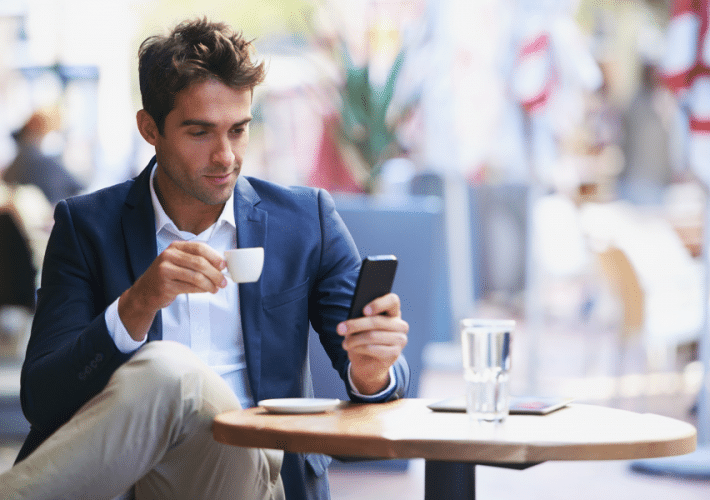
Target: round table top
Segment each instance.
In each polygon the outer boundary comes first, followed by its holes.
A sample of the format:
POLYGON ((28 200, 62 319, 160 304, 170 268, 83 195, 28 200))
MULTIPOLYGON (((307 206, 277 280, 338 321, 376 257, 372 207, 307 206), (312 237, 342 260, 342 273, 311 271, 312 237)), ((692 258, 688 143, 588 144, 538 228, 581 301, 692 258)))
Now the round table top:
POLYGON ((594 405, 573 404, 547 415, 511 415, 501 424, 479 424, 471 421, 465 413, 435 412, 426 407, 435 400, 419 399, 403 399, 383 404, 361 404, 345 403, 336 410, 314 414, 275 414, 259 407, 228 412, 217 416, 212 427, 216 441, 240 446, 279 449, 291 452, 311 452, 343 457, 376 458, 423 458, 432 460, 500 464, 538 463, 550 460, 610 460, 647 458, 685 454, 694 451, 696 446, 696 429, 688 423, 655 414, 644 414, 594 405))

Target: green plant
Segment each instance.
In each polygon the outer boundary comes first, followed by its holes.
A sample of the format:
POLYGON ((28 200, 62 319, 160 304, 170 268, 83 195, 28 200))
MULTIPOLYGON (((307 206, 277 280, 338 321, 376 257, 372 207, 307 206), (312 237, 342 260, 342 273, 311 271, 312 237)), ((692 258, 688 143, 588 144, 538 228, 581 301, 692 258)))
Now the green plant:
POLYGON ((393 116, 389 113, 397 82, 405 57, 404 51, 400 51, 389 70, 385 83, 381 86, 371 84, 368 64, 361 67, 354 64, 347 47, 343 46, 342 55, 345 77, 345 81, 341 90, 342 104, 340 115, 340 139, 353 146, 360 156, 364 168, 368 173, 364 189, 369 192, 373 190, 377 178, 385 161, 401 153, 396 138, 396 127, 406 110, 402 110, 393 116))

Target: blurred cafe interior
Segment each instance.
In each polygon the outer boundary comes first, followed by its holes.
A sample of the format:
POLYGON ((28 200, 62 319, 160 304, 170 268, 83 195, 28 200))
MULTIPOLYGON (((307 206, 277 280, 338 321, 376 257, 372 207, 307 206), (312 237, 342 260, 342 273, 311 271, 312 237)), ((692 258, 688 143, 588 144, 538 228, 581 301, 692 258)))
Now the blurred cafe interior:
MULTIPOLYGON (((254 39, 258 55, 268 62, 267 79, 254 93, 252 137, 242 173, 286 184, 304 184, 329 189, 362 254, 396 254, 400 263, 395 283, 410 330, 405 354, 413 370, 412 397, 445 398, 464 393, 457 322, 468 317, 516 319, 511 386, 514 394, 571 396, 578 401, 670 416, 696 424, 700 447, 710 444, 710 414, 703 393, 710 339, 707 321, 708 287, 707 185, 710 181, 710 63, 707 2, 661 0, 241 0, 1 0, 0 9, 0 471, 10 467, 29 428, 19 406, 19 377, 54 206, 62 198, 112 185, 138 174, 153 154, 136 130, 135 113, 140 107, 137 79, 137 47, 143 39, 186 18, 202 16, 227 22, 254 39)), ((662 498, 708 498, 710 479, 637 473, 625 461, 543 464, 528 472, 484 467, 477 477, 480 498, 662 498)), ((330 470, 333 499, 421 498, 423 467, 420 460, 334 464, 330 470)), ((312 343, 311 360, 317 395, 338 397, 341 389, 318 343, 312 343)))

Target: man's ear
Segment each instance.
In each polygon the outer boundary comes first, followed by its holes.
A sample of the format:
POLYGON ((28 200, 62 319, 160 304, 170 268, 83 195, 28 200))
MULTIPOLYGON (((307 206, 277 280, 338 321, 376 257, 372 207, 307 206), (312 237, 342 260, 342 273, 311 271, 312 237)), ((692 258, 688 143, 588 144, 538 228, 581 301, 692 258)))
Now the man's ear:
POLYGON ((136 118, 138 129, 142 137, 151 145, 155 146, 159 132, 156 124, 154 120, 146 110, 142 109, 138 111, 136 118))

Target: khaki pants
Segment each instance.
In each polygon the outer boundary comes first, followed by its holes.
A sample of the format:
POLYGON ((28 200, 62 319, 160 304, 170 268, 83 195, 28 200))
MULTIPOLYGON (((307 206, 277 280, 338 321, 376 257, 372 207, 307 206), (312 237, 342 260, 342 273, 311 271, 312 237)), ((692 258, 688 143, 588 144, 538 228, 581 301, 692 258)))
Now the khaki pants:
POLYGON ((243 448, 220 444, 213 440, 211 429, 213 417, 220 412, 240 407, 238 400, 223 380, 203 363, 186 347, 174 342, 161 341, 147 343, 126 363, 115 372, 104 390, 84 405, 80 410, 27 458, 0 476, 0 499, 112 499, 135 485, 136 499, 277 499, 284 499, 284 494, 280 473, 283 453, 279 451, 243 448))

